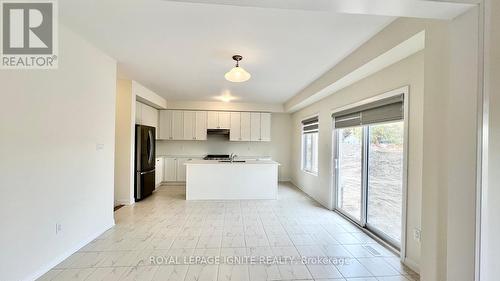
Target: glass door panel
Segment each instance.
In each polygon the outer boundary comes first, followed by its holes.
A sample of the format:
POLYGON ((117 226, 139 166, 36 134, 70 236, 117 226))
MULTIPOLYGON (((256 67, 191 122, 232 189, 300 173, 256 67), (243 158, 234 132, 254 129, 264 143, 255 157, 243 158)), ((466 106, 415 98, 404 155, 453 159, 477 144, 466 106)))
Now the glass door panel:
POLYGON ((368 127, 368 159, 367 202, 367 227, 378 233, 395 246, 399 247, 401 243, 401 233, 403 174, 403 153, 404 125, 402 121, 400 122, 388 123, 372 125, 368 127))
POLYGON ((361 223, 362 213, 362 198, 363 150, 363 131, 362 127, 353 127, 351 128, 346 128, 338 129, 338 152, 337 175, 338 185, 337 207, 343 212, 355 220, 361 223))

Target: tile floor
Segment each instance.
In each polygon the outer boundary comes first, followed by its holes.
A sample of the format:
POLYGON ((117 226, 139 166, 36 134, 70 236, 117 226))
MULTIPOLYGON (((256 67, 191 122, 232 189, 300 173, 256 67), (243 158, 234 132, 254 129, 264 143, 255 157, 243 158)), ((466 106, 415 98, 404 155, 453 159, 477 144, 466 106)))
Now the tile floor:
POLYGON ((414 281, 419 279, 417 275, 400 264, 399 258, 335 213, 322 207, 291 184, 279 184, 279 200, 231 201, 184 201, 185 191, 183 187, 162 186, 149 198, 132 206, 126 206, 115 212, 116 225, 43 276, 38 280, 147 280, 198 281, 211 280, 228 281, 247 280, 251 281, 280 280, 414 281), (239 263, 230 261, 250 257, 268 257, 272 262, 274 257, 310 257, 310 263, 295 262, 239 263), (330 263, 318 263, 318 257, 333 257, 330 263), (227 262, 209 262, 211 257, 227 258, 227 262), (206 257, 194 263, 189 257, 206 257), (379 253, 376 257, 373 250, 379 253))

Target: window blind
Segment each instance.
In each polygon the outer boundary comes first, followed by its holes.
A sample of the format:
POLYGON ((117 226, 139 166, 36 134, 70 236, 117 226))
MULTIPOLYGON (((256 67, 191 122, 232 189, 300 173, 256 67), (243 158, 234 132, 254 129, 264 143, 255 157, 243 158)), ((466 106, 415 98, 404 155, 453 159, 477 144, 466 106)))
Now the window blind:
POLYGON ((319 121, 318 116, 314 116, 316 117, 309 118, 305 120, 302 121, 302 130, 303 134, 317 133, 319 130, 319 121))
POLYGON ((378 123, 401 120, 404 118, 403 101, 403 95, 399 95, 397 96, 385 99, 368 104, 342 111, 332 114, 335 124, 335 128, 343 128, 378 123))

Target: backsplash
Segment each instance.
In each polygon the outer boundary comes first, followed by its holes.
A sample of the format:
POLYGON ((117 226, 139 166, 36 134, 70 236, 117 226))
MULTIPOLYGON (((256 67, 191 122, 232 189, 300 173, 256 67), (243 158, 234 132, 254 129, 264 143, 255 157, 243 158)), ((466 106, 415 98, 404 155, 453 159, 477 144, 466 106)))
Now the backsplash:
POLYGON ((272 142, 230 142, 227 137, 221 136, 209 136, 207 141, 156 141, 156 155, 194 155, 217 154, 227 154, 234 153, 240 156, 268 156, 272 157, 272 154, 275 154, 275 148, 272 142))

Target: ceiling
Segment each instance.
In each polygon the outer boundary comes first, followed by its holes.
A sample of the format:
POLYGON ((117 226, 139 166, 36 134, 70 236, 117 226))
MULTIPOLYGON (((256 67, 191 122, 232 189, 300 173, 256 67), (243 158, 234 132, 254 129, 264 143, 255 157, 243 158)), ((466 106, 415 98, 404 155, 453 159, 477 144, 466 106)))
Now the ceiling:
POLYGON ((212 101, 223 95, 231 95, 237 102, 283 103, 299 92, 391 22, 394 17, 346 14, 306 10, 296 10, 178 2, 157 0, 67 0, 59 2, 60 20, 114 58, 119 62, 119 75, 124 78, 134 79, 169 100, 185 100, 212 101), (253 75, 247 83, 232 83, 225 80, 223 75, 235 65, 230 57, 234 54, 241 54, 244 58, 240 65, 253 75))

